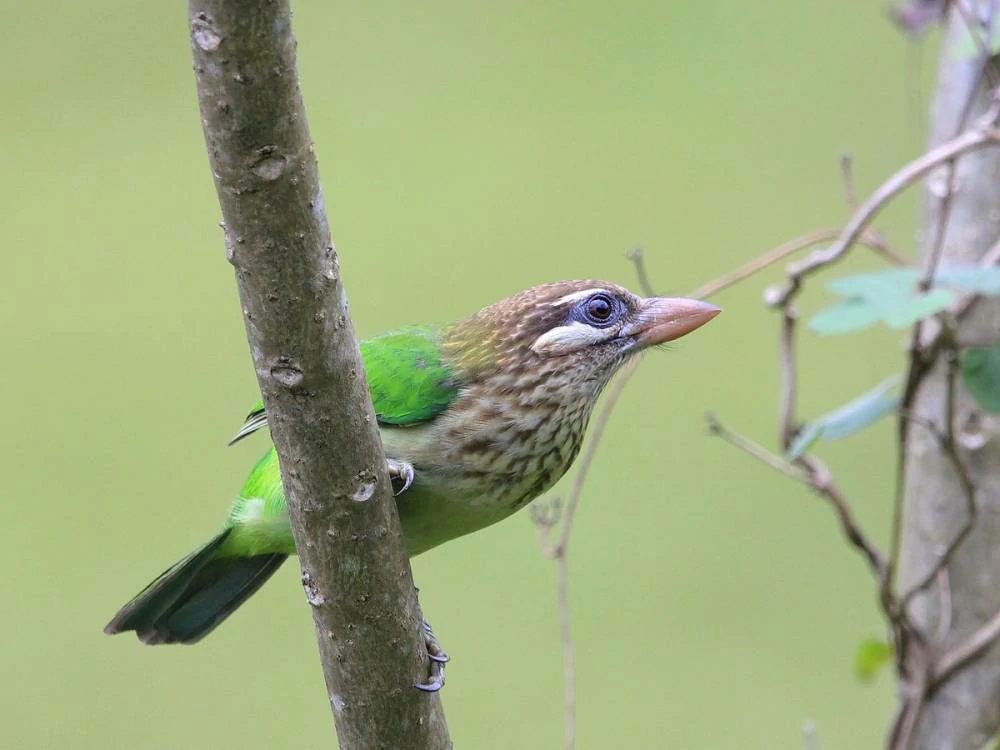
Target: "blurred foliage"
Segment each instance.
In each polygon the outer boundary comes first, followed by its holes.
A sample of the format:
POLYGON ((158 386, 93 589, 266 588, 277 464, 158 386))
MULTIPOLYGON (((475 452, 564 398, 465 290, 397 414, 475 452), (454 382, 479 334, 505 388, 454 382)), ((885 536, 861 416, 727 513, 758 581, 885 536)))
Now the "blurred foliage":
MULTIPOLYGON (((297 570, 291 563, 220 631, 193 648, 152 648, 99 632, 116 608, 164 567, 213 533, 265 441, 262 435, 225 448, 257 394, 199 125, 183 3, 55 2, 9 4, 0 31, 6 150, 0 188, 5 291, 0 300, 6 427, 0 435, 8 508, 0 548, 4 578, 4 745, 17 748, 169 748, 329 746, 331 720, 297 570)), ((653 282, 664 293, 684 293, 791 236, 846 220, 837 157, 850 149, 860 193, 921 152, 935 43, 918 48, 885 21, 878 2, 798 3, 510 2, 338 3, 295 1, 303 88, 356 327, 365 336, 412 322, 451 320, 531 284, 566 277, 603 277, 635 286, 625 250, 643 244, 653 282)), ((759 301, 776 269, 716 298, 725 315, 669 352, 649 354, 618 406, 582 501, 570 563, 578 669, 579 746, 799 748, 802 719, 813 718, 826 748, 873 747, 880 743, 894 703, 890 679, 859 691, 847 651, 880 623, 866 566, 845 544, 828 510, 802 489, 706 436, 702 413, 713 408, 763 439, 774 433, 778 320, 759 301)), ((453 657, 444 698, 455 745, 479 750, 560 746, 561 670, 552 565, 540 557, 528 513, 509 521, 414 560, 424 609, 453 657)), ((821 413, 903 365, 900 334, 876 329, 851 339, 802 337, 801 414, 821 413)), ((893 478, 893 432, 885 421, 851 440, 822 446, 859 517, 877 539, 887 533, 893 478)), ((916 197, 891 205, 878 225, 901 252, 912 253, 916 197)), ((845 263, 849 273, 878 269, 879 263, 861 248, 845 263)), ((806 316, 827 301, 817 282, 802 300, 806 316)))
POLYGON ((961 362, 961 371, 965 387, 985 411, 993 413, 1000 413, 1000 343, 987 347, 971 347, 963 352, 961 362))
POLYGON ((869 638, 861 642, 856 653, 856 672, 860 681, 869 683, 886 667, 891 663, 895 653, 892 645, 881 639, 869 638))

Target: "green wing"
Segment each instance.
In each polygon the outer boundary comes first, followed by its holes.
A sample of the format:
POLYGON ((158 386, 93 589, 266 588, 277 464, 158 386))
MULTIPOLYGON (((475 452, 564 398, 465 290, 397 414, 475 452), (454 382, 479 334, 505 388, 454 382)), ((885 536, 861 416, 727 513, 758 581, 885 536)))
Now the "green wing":
MULTIPOLYGON (((422 326, 411 326, 363 341, 360 346, 377 419, 380 424, 402 426, 414 425, 428 420, 445 410, 455 397, 461 384, 443 360, 440 344, 444 331, 438 327, 422 326)), ((233 444, 266 425, 263 401, 259 400, 252 408, 243 426, 229 444, 233 444)))
POLYGON ((443 360, 440 344, 444 332, 439 328, 424 326, 411 326, 367 340, 360 345, 376 415, 380 424, 407 426, 427 421, 445 410, 456 397, 460 383, 443 360))

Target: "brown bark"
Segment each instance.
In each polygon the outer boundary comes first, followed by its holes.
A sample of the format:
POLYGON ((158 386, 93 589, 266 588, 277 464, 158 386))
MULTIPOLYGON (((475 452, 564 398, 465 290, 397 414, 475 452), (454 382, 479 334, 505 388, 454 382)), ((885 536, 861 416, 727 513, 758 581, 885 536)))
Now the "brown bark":
POLYGON ((223 215, 227 255, 234 266, 250 347, 280 464, 292 528, 301 559, 303 584, 312 609, 329 698, 341 748, 450 748, 440 698, 415 690, 412 684, 426 680, 428 669, 419 610, 368 390, 326 217, 317 168, 298 83, 288 0, 189 0, 189 17, 199 102, 211 166, 223 215))

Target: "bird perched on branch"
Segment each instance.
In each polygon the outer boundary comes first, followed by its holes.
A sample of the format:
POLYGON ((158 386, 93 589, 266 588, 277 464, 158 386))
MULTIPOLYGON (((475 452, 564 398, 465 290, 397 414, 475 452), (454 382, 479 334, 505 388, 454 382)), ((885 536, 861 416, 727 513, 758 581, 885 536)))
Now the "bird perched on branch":
MULTIPOLYGON (((566 281, 537 286, 485 308, 465 320, 446 326, 411 326, 364 341, 360 346, 374 407, 397 496, 397 508, 410 555, 419 554, 449 540, 483 528, 505 518, 547 490, 568 470, 580 448, 590 414, 602 389, 627 359, 650 347, 677 339, 713 319, 720 308, 698 300, 636 296, 620 286, 601 281, 566 281)), ((109 634, 132 630, 147 644, 194 643, 209 633, 251 596, 295 550, 286 509, 276 452, 271 448, 251 471, 221 533, 164 572, 118 612, 104 630, 109 634)), ((267 424, 262 402, 257 403, 233 443, 267 424)))

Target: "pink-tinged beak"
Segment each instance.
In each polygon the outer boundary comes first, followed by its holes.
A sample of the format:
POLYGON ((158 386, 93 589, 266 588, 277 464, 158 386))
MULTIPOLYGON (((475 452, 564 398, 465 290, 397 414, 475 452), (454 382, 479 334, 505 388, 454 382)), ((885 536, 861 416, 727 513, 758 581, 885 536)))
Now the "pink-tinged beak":
POLYGON ((656 298, 646 298, 630 333, 637 336, 637 344, 641 348, 657 345, 675 340, 699 328, 721 313, 721 308, 703 301, 684 298, 656 298))

